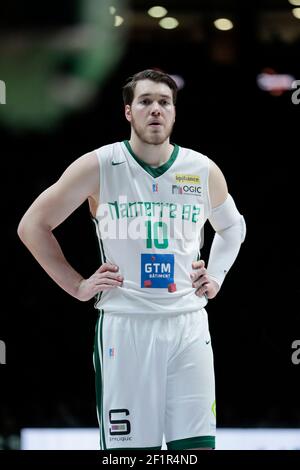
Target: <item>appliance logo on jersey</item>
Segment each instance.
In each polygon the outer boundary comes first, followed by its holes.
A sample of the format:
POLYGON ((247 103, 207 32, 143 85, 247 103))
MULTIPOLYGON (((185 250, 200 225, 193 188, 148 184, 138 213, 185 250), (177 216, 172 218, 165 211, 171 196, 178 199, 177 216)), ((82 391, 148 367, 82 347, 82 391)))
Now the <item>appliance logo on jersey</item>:
POLYGON ((202 196, 202 188, 201 186, 189 185, 177 186, 179 185, 172 185, 172 194, 178 194, 189 195, 202 196))
POLYGON ((177 289, 176 288, 170 290, 171 286, 175 286, 174 281, 174 254, 141 254, 141 288, 166 288, 171 292, 177 289))
POLYGON ((200 184, 200 177, 197 175, 180 174, 176 174, 175 177, 176 183, 183 184, 200 184))
POLYGON ((152 192, 158 192, 158 183, 152 183, 152 192))

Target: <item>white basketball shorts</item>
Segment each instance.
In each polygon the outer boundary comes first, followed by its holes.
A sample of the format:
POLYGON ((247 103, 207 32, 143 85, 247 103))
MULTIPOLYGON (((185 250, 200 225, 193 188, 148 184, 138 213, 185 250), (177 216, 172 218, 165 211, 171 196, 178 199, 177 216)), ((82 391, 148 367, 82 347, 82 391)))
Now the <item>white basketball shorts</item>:
POLYGON ((216 423, 213 355, 208 325, 207 313, 204 308, 196 312, 159 316, 155 314, 108 314, 100 310, 96 326, 94 356, 94 363, 96 374, 96 388, 97 412, 100 430, 100 449, 105 450, 130 449, 160 450, 164 434, 168 449, 173 450, 201 448, 214 448, 216 423))

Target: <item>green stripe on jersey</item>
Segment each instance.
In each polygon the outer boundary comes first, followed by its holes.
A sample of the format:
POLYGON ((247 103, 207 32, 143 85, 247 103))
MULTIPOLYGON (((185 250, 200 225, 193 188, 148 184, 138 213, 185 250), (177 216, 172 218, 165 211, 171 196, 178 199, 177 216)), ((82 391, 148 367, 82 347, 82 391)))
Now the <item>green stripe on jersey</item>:
POLYGON ((179 150, 179 146, 176 144, 174 144, 174 148, 172 153, 168 161, 162 165, 156 168, 154 168, 147 164, 135 155, 128 140, 125 140, 124 143, 132 156, 140 166, 154 178, 158 177, 164 174, 172 165, 175 161, 178 155, 179 150))
POLYGON ((96 391, 97 413, 99 421, 100 433, 100 446, 101 450, 106 450, 105 433, 104 427, 103 404, 103 336, 103 323, 104 311, 100 309, 99 316, 96 326, 95 338, 94 357, 94 362, 96 377, 96 391))

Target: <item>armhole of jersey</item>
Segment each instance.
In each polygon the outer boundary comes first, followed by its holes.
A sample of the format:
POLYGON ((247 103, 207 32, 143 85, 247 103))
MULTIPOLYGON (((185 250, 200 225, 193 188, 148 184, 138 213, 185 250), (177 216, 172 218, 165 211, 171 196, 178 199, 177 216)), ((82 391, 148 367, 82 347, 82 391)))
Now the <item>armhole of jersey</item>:
POLYGON ((99 192, 98 196, 99 206, 103 199, 102 196, 101 198, 104 187, 105 181, 105 176, 106 159, 109 158, 109 157, 112 152, 112 146, 108 145, 110 146, 101 147, 96 150, 97 160, 98 158, 99 172, 99 192))
POLYGON ((207 219, 209 219, 212 210, 211 203, 209 187, 209 183, 210 169, 211 164, 210 163, 210 159, 206 156, 205 156, 207 163, 207 179, 206 183, 207 187, 207 200, 208 208, 207 219))
MULTIPOLYGON (((102 149, 101 147, 96 150, 96 153, 97 157, 99 168, 98 166, 99 176, 99 186, 98 203, 98 207, 101 202, 101 194, 103 182, 103 168, 101 168, 101 149, 102 149)), ((98 208, 96 209, 98 210, 98 208)))

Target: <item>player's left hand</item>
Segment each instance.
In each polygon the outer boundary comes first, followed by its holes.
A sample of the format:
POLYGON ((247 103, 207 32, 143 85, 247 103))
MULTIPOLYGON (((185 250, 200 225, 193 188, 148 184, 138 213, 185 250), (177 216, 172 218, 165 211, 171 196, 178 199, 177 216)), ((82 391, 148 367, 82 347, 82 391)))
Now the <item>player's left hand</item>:
POLYGON ((204 295, 209 299, 214 298, 217 294, 219 290, 219 285, 212 279, 210 277, 205 267, 205 262, 202 260, 200 260, 192 263, 192 267, 194 270, 190 275, 192 282, 192 286, 196 289, 195 294, 200 297, 204 295))

